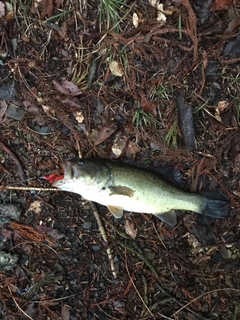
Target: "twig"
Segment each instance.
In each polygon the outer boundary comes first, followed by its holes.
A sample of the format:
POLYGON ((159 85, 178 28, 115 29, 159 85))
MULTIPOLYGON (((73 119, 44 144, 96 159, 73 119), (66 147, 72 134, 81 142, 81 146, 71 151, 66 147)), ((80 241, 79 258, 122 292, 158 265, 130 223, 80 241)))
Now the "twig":
POLYGON ((20 161, 16 156, 10 149, 9 147, 5 145, 2 141, 0 141, 0 145, 3 150, 10 156, 16 165, 18 169, 19 175, 22 182, 26 181, 27 179, 27 178, 23 169, 22 165, 20 161))
MULTIPOLYGON (((149 313, 153 319, 157 319, 155 317, 149 308, 146 304, 144 300, 138 290, 131 276, 128 268, 127 260, 126 247, 125 249, 125 266, 129 277, 135 290, 143 304, 145 308, 149 313)), ((168 319, 172 320, 172 318, 165 318, 168 319)))
POLYGON ((154 223, 152 223, 153 227, 155 230, 157 236, 159 240, 162 244, 164 248, 168 251, 168 250, 160 236, 158 232, 154 223))
MULTIPOLYGON (((173 296, 166 290, 165 290, 160 278, 155 268, 154 267, 145 256, 141 249, 137 244, 136 242, 131 241, 131 244, 127 242, 127 240, 131 240, 127 235, 123 233, 113 226, 111 222, 106 220, 105 220, 107 224, 109 224, 113 230, 123 238, 125 239, 125 243, 118 241, 118 244, 126 250, 126 249, 138 256, 147 266, 156 278, 159 281, 155 282, 155 285, 159 291, 160 291, 164 294, 174 302, 181 307, 185 307, 185 305, 178 300, 173 296)), ((186 306, 186 310, 195 315, 198 319, 203 320, 208 319, 204 317, 190 308, 186 306)))
POLYGON ((23 186, 12 186, 4 185, 0 185, 0 191, 4 189, 11 190, 17 190, 34 191, 56 191, 54 192, 59 191, 65 191, 60 189, 54 188, 44 188, 31 186, 27 187, 23 186))
POLYGON ((12 174, 9 169, 8 169, 4 166, 1 164, 0 165, 0 169, 2 170, 9 175, 13 175, 12 174))
POLYGON ((171 315, 174 317, 180 312, 184 309, 188 307, 189 305, 198 300, 204 296, 215 292, 224 291, 229 291, 238 292, 239 294, 240 290, 239 289, 231 288, 222 288, 218 289, 215 289, 204 293, 195 298, 186 304, 184 305, 177 311, 173 314, 171 315))
POLYGON ((15 303, 17 307, 28 319, 33 320, 33 318, 32 318, 25 312, 24 311, 19 305, 14 297, 10 288, 10 286, 8 286, 9 291, 11 294, 12 298, 15 303))
MULTIPOLYGON (((93 212, 98 224, 99 230, 101 234, 104 241, 108 244, 109 244, 106 233, 99 215, 95 204, 91 201, 89 201, 93 212)), ((117 273, 115 267, 112 252, 112 251, 108 246, 107 250, 108 260, 109 258, 111 270, 114 277, 117 277, 117 273)))

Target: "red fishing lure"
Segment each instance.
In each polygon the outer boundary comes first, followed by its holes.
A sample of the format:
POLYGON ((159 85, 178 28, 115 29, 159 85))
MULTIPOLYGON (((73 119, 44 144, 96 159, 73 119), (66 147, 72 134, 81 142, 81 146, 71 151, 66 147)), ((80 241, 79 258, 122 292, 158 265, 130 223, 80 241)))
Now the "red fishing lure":
POLYGON ((53 182, 64 178, 64 175, 60 175, 60 176, 56 174, 49 174, 51 175, 42 176, 42 178, 43 178, 49 182, 49 183, 53 183, 53 182))

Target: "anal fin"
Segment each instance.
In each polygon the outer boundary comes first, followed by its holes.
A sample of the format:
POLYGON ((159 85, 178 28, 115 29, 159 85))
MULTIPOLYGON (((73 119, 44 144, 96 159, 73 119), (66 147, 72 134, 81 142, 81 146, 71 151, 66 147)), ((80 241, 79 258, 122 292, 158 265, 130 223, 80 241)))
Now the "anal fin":
POLYGON ((169 210, 169 211, 162 213, 154 214, 155 216, 164 222, 168 224, 172 227, 176 225, 177 222, 176 213, 174 210, 169 210))

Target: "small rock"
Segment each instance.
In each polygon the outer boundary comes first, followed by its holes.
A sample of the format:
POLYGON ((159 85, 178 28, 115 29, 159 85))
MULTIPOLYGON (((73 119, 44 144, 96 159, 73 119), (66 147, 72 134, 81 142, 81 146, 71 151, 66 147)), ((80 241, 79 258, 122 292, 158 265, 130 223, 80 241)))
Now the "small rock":
POLYGON ((83 228, 86 229, 90 229, 92 225, 92 222, 90 221, 85 221, 83 224, 83 228))
POLYGON ((14 87, 14 81, 11 83, 5 83, 1 85, 0 86, 0 100, 8 100, 16 95, 16 91, 14 87))
POLYGON ((125 302, 121 300, 115 300, 117 301, 113 301, 113 303, 114 307, 118 309, 119 308, 124 308, 125 306, 125 302))
POLYGON ((25 111, 23 109, 12 104, 9 104, 9 105, 6 111, 5 115, 9 118, 19 121, 21 121, 23 119, 25 115, 25 111))
POLYGON ((11 204, 5 204, 7 205, 1 204, 0 205, 0 224, 2 224, 6 223, 10 220, 16 220, 18 221, 20 217, 21 211, 19 207, 11 204))
POLYGON ((93 246, 92 247, 93 251, 97 251, 100 250, 100 247, 96 245, 95 245, 93 246))
POLYGON ((154 259, 155 255, 155 253, 148 249, 144 249, 144 254, 147 259, 151 261, 152 260, 154 259))
POLYGON ((0 252, 0 271, 7 271, 11 269, 13 266, 14 268, 17 262, 18 258, 19 257, 15 254, 11 255, 11 254, 1 251, 0 252))

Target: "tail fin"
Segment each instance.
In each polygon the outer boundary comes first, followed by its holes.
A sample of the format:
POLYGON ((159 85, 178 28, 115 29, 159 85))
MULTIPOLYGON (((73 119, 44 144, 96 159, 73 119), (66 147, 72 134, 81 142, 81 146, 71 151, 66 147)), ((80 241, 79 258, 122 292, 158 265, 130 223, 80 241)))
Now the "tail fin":
POLYGON ((210 216, 216 218, 223 218, 228 216, 228 209, 229 197, 223 194, 207 192, 205 193, 201 193, 202 197, 203 195, 203 200, 202 207, 201 211, 203 215, 210 216))

